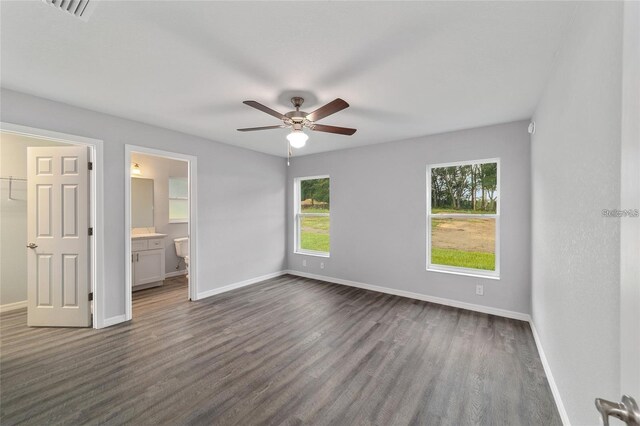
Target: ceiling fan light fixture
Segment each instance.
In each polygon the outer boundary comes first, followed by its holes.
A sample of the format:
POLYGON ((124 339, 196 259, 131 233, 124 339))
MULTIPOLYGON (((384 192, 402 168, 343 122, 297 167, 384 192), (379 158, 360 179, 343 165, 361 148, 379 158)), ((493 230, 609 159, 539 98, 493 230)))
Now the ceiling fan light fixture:
POLYGON ((304 147, 308 139, 308 135, 301 130, 291 130, 293 131, 286 136, 292 148, 300 148, 304 147))

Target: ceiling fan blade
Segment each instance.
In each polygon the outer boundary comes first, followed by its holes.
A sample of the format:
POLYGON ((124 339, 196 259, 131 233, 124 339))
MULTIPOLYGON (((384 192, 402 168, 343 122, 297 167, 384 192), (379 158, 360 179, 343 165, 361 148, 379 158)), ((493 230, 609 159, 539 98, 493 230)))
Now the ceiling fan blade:
POLYGON ((252 100, 242 102, 245 104, 275 117, 282 120, 288 120, 288 117, 268 107, 257 102, 252 100))
POLYGON ((310 121, 316 121, 349 107, 349 104, 345 101, 339 98, 319 108, 306 116, 306 119, 310 121))
POLYGON ((258 127, 246 128, 236 129, 239 131, 243 132, 250 131, 265 130, 272 129, 285 128, 288 126, 282 125, 275 125, 273 126, 268 126, 258 127))
POLYGON ((341 127, 326 125, 319 124, 315 124, 311 127, 311 130, 323 132, 333 133, 345 135, 353 135, 357 130, 357 129, 341 127))

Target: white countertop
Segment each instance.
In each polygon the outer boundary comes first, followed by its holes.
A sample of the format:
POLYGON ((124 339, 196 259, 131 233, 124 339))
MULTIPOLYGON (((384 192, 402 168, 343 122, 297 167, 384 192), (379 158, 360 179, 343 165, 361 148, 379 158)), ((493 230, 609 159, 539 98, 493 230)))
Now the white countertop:
POLYGON ((143 234, 134 234, 131 236, 132 240, 141 239, 161 238, 163 238, 167 236, 167 234, 155 233, 147 233, 143 234))

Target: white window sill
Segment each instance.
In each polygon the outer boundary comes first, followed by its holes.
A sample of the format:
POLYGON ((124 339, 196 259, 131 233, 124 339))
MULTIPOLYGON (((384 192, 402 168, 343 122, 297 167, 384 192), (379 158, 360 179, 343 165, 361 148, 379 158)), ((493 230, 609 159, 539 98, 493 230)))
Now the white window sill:
POLYGON ((188 219, 183 219, 177 220, 177 219, 175 220, 169 220, 170 225, 171 224, 175 224, 188 223, 188 219))
POLYGON ((309 251, 297 250, 293 252, 295 253, 293 254, 304 255, 319 257, 328 258, 330 257, 330 253, 319 252, 309 251))
POLYGON ((500 276, 493 274, 486 274, 478 272, 472 270, 460 269, 453 269, 439 267, 435 265, 430 265, 425 269, 429 272, 435 272, 466 276, 478 278, 483 278, 495 280, 500 280, 500 276))

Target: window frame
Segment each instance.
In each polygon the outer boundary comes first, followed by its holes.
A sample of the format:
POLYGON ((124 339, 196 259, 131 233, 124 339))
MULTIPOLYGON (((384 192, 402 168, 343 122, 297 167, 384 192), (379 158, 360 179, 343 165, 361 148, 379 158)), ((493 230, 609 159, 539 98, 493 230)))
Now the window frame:
POLYGON ((173 224, 188 223, 189 219, 189 181, 188 177, 180 176, 169 176, 167 181, 168 209, 168 223, 173 224), (171 187, 171 179, 186 179, 187 183, 187 195, 184 197, 171 197, 169 188, 171 187), (171 200, 187 201, 187 215, 185 218, 173 219, 171 217, 171 200))
POLYGON ((427 209, 426 211, 427 241, 426 250, 426 270, 430 272, 436 272, 500 280, 500 212, 502 203, 501 190, 501 169, 500 158, 487 158, 489 159, 470 160, 446 163, 428 164, 426 172, 427 191, 426 204, 427 209), (495 270, 492 271, 479 269, 437 264, 431 263, 432 218, 441 218, 490 218, 495 220, 495 270), (497 167, 496 180, 497 206, 495 214, 438 213, 434 214, 431 211, 431 198, 432 188, 431 181, 432 169, 439 168, 479 164, 486 164, 488 163, 496 163, 497 167))
POLYGON ((331 179, 329 175, 318 175, 312 176, 298 177, 294 178, 294 188, 293 197, 294 207, 293 211, 294 215, 294 253, 297 254, 322 257, 326 258, 330 258, 330 251, 326 252, 303 249, 300 246, 301 239, 300 235, 301 229, 300 222, 303 217, 329 217, 329 235, 331 235, 331 224, 330 213, 301 213, 301 182, 306 180, 329 179, 329 184, 330 198, 331 200, 331 179))

